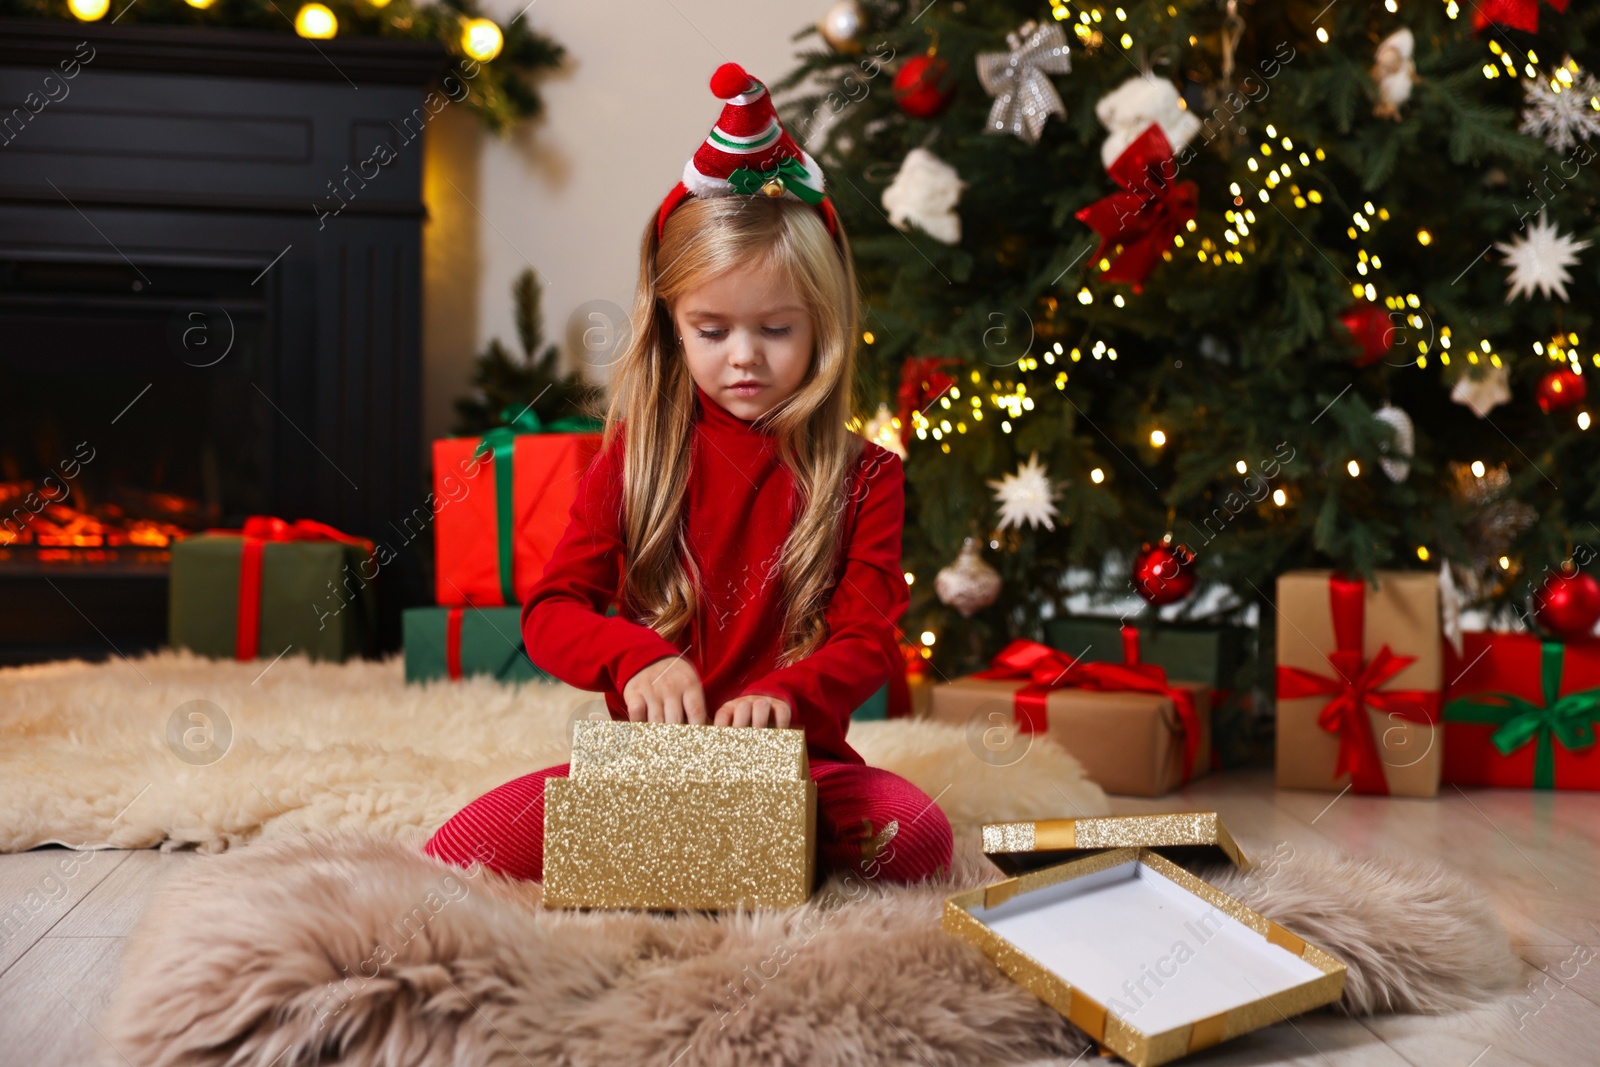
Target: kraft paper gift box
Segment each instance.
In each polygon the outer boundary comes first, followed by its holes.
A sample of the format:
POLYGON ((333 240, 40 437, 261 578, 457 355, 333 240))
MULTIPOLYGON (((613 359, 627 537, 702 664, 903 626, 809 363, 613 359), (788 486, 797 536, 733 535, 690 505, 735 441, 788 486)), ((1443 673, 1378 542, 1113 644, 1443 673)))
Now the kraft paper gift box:
POLYGON ((520 625, 521 609, 515 607, 493 608, 422 607, 405 609, 402 619, 405 682, 418 683, 434 679, 457 679, 470 676, 488 676, 505 683, 519 683, 550 678, 530 661, 525 650, 520 625))
POLYGON ((1161 668, 1146 664, 1080 663, 1064 652, 1020 638, 996 655, 989 669, 930 687, 928 718, 966 726, 973 744, 989 746, 989 738, 1002 738, 1007 745, 1028 743, 1029 735, 1042 733, 1058 741, 1082 764, 1087 775, 1110 794, 1157 796, 1173 790, 1209 766, 1210 688, 1202 684, 1167 681, 1161 668))
POLYGON ((1244 870, 1252 866, 1216 812, 1177 813, 992 823, 982 826, 982 847, 989 859, 1005 873, 1016 874, 1064 862, 1087 854, 1118 848, 1148 848, 1183 866, 1212 863, 1230 863, 1244 870))
POLYGON ((253 516, 238 530, 214 530, 184 538, 171 545, 168 643, 206 656, 251 660, 293 653, 319 660, 339 661, 375 650, 376 604, 372 543, 309 520, 286 521, 268 516, 253 516))
POLYGON ((568 418, 543 426, 530 410, 508 426, 497 427, 480 437, 440 439, 433 443, 434 517, 436 603, 442 606, 502 606, 523 604, 568 526, 577 487, 600 447, 600 433, 566 431, 599 427, 592 419, 568 418))
POLYGON ((1438 790, 1444 749, 1438 727, 1442 649, 1437 576, 1433 573, 1380 571, 1375 586, 1322 569, 1281 574, 1277 586, 1277 661, 1276 782, 1279 787, 1339 791, 1348 786, 1356 793, 1435 796, 1438 790))
POLYGON ((1339 999, 1347 972, 1343 963, 1154 852, 1144 849, 1118 849, 1067 862, 947 897, 942 928, 982 950, 1006 974, 1106 1048, 1137 1067, 1153 1067, 1339 999))
POLYGON ((754 729, 705 725, 581 720, 575 723, 570 776, 548 778, 545 788, 543 907, 556 908, 722 909, 795 906, 810 899, 816 868, 816 787, 810 776, 802 729, 754 729))
POLYGON ((1449 681, 1443 711, 1443 781, 1466 785, 1565 790, 1600 790, 1600 745, 1596 744, 1595 727, 1600 724, 1600 640, 1544 641, 1531 634, 1464 632, 1461 656, 1446 648, 1446 677, 1449 681))

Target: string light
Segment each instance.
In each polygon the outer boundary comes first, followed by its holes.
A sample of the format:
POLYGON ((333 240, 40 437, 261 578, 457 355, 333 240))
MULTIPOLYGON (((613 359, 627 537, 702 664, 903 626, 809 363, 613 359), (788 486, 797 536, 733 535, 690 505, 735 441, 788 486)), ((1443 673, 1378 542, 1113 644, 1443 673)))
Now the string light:
POLYGON ((1477 478, 1484 478, 1486 471, 1485 464, 1480 460, 1474 460, 1470 467, 1472 474, 1477 478))
POLYGON ((1590 427, 1591 421, 1588 411, 1579 411, 1577 418, 1578 429, 1586 431, 1590 427))
POLYGON ((1097 485, 1103 483, 1105 476, 1103 469, 1099 468, 1093 468, 1090 473, 1090 478, 1093 483, 1097 485))
POLYGON ((1166 444, 1167 440, 1165 433, 1159 429, 1154 429, 1150 435, 1150 441, 1153 447, 1160 448, 1166 444))
POLYGON ((1359 477, 1361 472, 1360 464, 1355 459, 1351 459, 1347 464, 1347 470, 1352 478, 1359 477))
POLYGON ((75 17, 82 21, 96 21, 105 15, 109 7, 109 0, 69 0, 69 8, 75 17))
POLYGON ((337 31, 337 20, 331 10, 321 3, 307 3, 300 8, 294 20, 294 26, 297 34, 308 39, 332 39, 337 31))
POLYGON ((1287 501, 1287 493, 1281 488, 1274 490, 1272 498, 1276 506, 1282 507, 1286 505, 1287 501))
POLYGON ((1429 560, 1430 554, 1426 546, 1418 546, 1416 553, 1419 560, 1425 562, 1429 560))
POLYGON ((471 57, 481 62, 489 62, 499 54, 503 46, 503 35, 497 24, 486 18, 475 18, 463 23, 461 42, 464 51, 471 57))
POLYGON ((922 644, 926 646, 931 646, 935 643, 936 635, 931 631, 923 631, 920 636, 922 644))

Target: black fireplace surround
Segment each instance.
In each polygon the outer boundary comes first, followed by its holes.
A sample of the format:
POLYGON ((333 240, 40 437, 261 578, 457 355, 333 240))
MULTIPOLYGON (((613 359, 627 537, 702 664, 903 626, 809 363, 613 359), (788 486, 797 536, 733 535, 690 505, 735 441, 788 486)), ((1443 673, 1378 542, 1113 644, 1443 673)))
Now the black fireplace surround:
MULTIPOLYGON (((251 514, 312 518, 398 549, 377 576, 380 650, 397 647, 399 609, 426 600, 426 537, 407 536, 426 492, 420 440, 421 140, 449 58, 438 44, 365 39, 310 42, 289 34, 174 27, 87 25, 41 20, 0 20, 0 487, 10 486, 1 532, 50 502, 115 516, 151 518, 154 531, 233 528, 251 514)), ((0 545, 0 663, 129 654, 164 642, 167 552, 152 542, 110 549, 51 548, 13 543, 0 545)))

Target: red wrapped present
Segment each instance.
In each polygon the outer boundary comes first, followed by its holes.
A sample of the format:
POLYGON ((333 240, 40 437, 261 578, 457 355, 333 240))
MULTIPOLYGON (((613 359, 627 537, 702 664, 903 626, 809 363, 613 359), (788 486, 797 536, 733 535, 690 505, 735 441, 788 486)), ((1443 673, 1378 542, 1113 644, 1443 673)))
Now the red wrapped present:
POLYGON ((601 443, 600 424, 589 417, 567 417, 545 425, 528 409, 480 438, 451 438, 434 441, 436 603, 441 606, 519 606, 540 576, 566 528, 579 483, 601 443))
POLYGON ((1600 747, 1595 744, 1595 725, 1600 722, 1600 639, 1552 643, 1528 634, 1470 632, 1463 634, 1463 653, 1459 658, 1446 651, 1447 677, 1451 679, 1444 708, 1444 780, 1464 785, 1567 790, 1600 790, 1600 747))

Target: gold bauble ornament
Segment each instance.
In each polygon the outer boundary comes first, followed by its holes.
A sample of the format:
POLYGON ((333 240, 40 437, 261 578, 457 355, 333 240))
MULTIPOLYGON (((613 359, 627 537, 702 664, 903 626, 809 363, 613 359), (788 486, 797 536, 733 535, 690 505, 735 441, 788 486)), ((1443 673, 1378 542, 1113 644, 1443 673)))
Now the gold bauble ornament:
POLYGON ((864 25, 864 15, 856 0, 842 0, 829 9, 817 26, 819 32, 836 51, 843 53, 859 52, 862 46, 858 39, 864 25))

